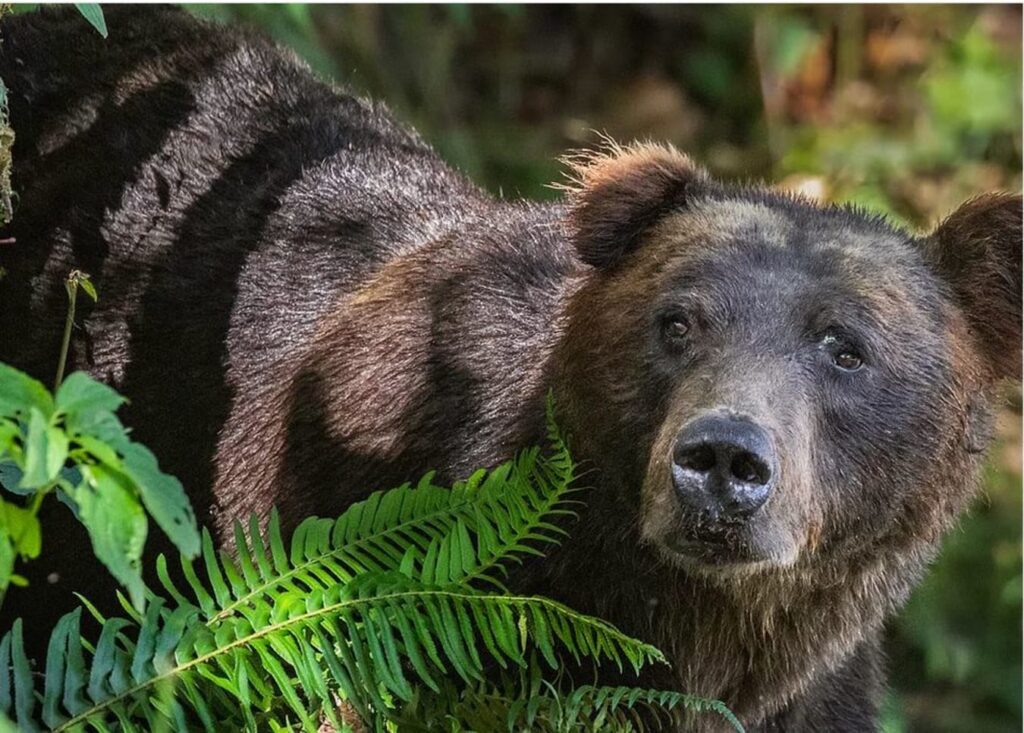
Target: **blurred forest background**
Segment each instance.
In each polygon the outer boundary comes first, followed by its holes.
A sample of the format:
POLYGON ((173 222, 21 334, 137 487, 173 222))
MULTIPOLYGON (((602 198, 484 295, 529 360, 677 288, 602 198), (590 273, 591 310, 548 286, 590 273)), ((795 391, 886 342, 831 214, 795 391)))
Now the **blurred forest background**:
MULTIPOLYGON (((622 141, 638 137, 672 141, 725 178, 766 178, 825 200, 854 200, 915 228, 931 226, 964 199, 985 190, 1021 188, 1021 6, 600 6, 337 6, 296 4, 267 6, 192 5, 197 15, 256 25, 299 53, 322 76, 385 101, 438 148, 445 158, 497 194, 545 199, 557 194, 546 186, 563 174, 556 158, 568 149, 595 143, 599 129, 622 141)), ((1021 730, 1021 403, 1018 389, 1011 391, 1000 421, 1000 444, 991 457, 984 496, 948 541, 934 570, 889 631, 893 688, 886 702, 885 731, 980 732, 1021 730)))

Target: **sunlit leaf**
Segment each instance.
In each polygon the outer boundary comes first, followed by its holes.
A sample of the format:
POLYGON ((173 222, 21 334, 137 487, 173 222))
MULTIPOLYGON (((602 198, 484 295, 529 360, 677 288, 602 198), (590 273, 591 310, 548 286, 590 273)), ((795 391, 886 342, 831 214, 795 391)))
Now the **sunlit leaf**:
POLYGON ((96 30, 103 38, 107 38, 108 32, 103 12, 100 4, 84 3, 75 3, 75 6, 81 14, 96 30))
POLYGON ((78 507, 80 519, 88 531, 95 554, 127 590, 134 606, 141 609, 144 601, 141 571, 141 557, 147 533, 147 520, 141 505, 126 485, 126 478, 101 465, 86 467, 87 484, 74 489, 73 498, 78 507))
POLYGON ((37 408, 31 408, 24 448, 24 473, 21 479, 22 488, 42 487, 55 481, 68 455, 69 440, 63 430, 49 423, 48 419, 37 408))
POLYGON ((58 389, 55 398, 55 406, 58 411, 68 414, 83 415, 100 411, 114 412, 125 402, 125 398, 106 385, 94 379, 84 372, 78 371, 67 376, 58 389))

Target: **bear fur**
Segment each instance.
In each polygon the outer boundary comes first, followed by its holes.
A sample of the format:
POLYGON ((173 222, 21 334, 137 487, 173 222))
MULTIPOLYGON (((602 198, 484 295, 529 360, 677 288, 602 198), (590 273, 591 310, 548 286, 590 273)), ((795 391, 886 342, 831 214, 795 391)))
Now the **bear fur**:
MULTIPOLYGON (((278 507, 288 527, 311 514, 334 516, 355 500, 437 469, 442 482, 506 460, 519 448, 543 442, 545 396, 551 391, 588 491, 570 537, 543 562, 529 564, 513 581, 521 590, 553 596, 663 648, 673 667, 651 668, 640 682, 722 699, 753 731, 873 730, 885 679, 879 637, 884 620, 899 609, 974 493, 999 382, 1019 375, 1021 351, 1021 200, 996 193, 967 203, 931 234, 916 236, 852 208, 823 206, 761 188, 726 186, 670 146, 615 145, 567 159, 571 180, 562 203, 542 204, 495 199, 445 164, 417 134, 396 122, 385 108, 318 80, 290 53, 249 32, 197 21, 178 9, 110 7, 105 41, 67 8, 8 18, 1 25, 0 75, 10 90, 17 209, 0 248, 0 359, 48 381, 56 364, 65 307, 64 278, 73 267, 92 274, 101 298, 81 309, 68 368, 85 369, 131 399, 121 417, 185 485, 201 521, 226 541, 234 519, 278 507), (778 486, 758 516, 731 534, 725 557, 677 552, 673 543, 690 528, 669 487, 671 443, 686 420, 709 409, 740 413, 767 429, 778 449, 778 486), (865 367, 851 374, 833 368, 836 344, 862 355, 865 367), (665 318, 687 324, 670 349, 665 341, 665 318)), ((66 509, 50 501, 43 514, 45 553, 27 567, 33 589, 4 599, 2 624, 22 615, 31 638, 42 639, 79 591, 95 601, 110 596, 110 578, 92 561, 87 538, 66 509)), ((688 725, 713 731, 722 721, 709 715, 688 725)))

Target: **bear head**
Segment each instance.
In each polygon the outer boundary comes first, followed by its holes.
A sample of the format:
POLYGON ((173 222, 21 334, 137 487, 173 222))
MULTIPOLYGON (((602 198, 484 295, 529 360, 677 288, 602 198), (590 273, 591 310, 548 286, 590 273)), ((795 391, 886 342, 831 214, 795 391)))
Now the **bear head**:
POLYGON ((726 185, 668 146, 635 144, 571 158, 570 224, 576 252, 590 270, 571 301, 559 356, 558 400, 581 456, 635 507, 634 530, 665 562, 714 579, 809 571, 817 564, 857 562, 855 558, 933 544, 970 501, 998 382, 1019 376, 1021 356, 1021 196, 997 194, 970 200, 929 234, 917 236, 853 207, 821 205, 763 187, 726 185))

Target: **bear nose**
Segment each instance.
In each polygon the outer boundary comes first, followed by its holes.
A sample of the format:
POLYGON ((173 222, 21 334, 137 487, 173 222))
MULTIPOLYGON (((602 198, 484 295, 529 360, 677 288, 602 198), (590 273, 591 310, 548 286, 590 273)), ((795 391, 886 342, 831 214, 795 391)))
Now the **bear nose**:
POLYGON ((775 457, 771 439, 763 428, 744 418, 720 415, 706 415, 689 422, 678 435, 673 453, 673 481, 681 500, 707 518, 747 519, 763 506, 772 492, 775 457))

